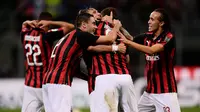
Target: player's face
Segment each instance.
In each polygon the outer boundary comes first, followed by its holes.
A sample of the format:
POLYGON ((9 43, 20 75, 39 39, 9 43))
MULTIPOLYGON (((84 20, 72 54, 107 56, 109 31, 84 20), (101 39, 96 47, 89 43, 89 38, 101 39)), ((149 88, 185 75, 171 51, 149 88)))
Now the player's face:
POLYGON ((90 19, 87 24, 87 31, 90 33, 94 34, 95 31, 97 27, 96 24, 95 18, 94 17, 90 17, 90 19))
POLYGON ((148 25, 148 31, 152 32, 156 32, 159 28, 162 28, 162 22, 159 21, 159 19, 161 15, 159 12, 155 12, 155 11, 151 13, 149 19, 148 23, 149 27, 148 25))
POLYGON ((101 20, 101 15, 96 9, 92 8, 91 7, 88 11, 88 13, 94 16, 95 20, 101 20))

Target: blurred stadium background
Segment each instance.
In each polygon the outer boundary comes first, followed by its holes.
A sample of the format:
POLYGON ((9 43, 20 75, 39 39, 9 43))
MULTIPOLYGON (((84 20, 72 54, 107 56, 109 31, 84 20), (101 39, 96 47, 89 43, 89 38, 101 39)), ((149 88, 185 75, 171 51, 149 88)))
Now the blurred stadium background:
MULTIPOLYGON (((77 12, 81 9, 88 7, 93 7, 101 11, 103 8, 111 6, 117 8, 120 15, 120 19, 124 27, 133 35, 134 35, 147 31, 147 23, 150 12, 157 8, 165 8, 171 16, 172 22, 172 27, 175 32, 177 44, 176 63, 175 71, 178 85, 178 95, 180 104, 182 108, 182 112, 200 112, 200 43, 199 45, 200 39, 200 1, 198 0, 2 0, 0 6, 0 35, 1 33, 0 42, 0 112, 20 112, 20 107, 22 102, 23 90, 24 74, 23 51, 19 35, 21 28, 22 21, 35 19, 41 11, 48 11, 52 13, 54 17, 54 20, 60 20, 74 23, 77 12)), ((144 64, 145 63, 143 54, 140 53, 133 49, 130 49, 130 53, 131 61, 130 65, 131 71, 137 91, 138 97, 140 96, 145 86, 146 82, 143 76, 144 64)), ((89 112, 88 108, 88 104, 87 83, 81 80, 75 79, 73 86, 73 102, 74 108, 86 108, 86 110, 82 110, 82 112, 89 112)))

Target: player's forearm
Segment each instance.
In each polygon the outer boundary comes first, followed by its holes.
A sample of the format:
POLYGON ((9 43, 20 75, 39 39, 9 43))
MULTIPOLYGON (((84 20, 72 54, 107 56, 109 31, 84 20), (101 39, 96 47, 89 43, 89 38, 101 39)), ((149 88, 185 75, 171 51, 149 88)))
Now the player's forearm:
POLYGON ((136 49, 140 51, 145 53, 150 54, 150 55, 155 53, 155 50, 151 48, 153 47, 151 47, 147 46, 136 43, 131 41, 127 41, 126 43, 127 45, 136 49))
POLYGON ((87 50, 89 51, 96 52, 111 52, 112 50, 112 46, 110 45, 97 45, 95 46, 89 46, 87 50))
POLYGON ((128 39, 131 40, 133 40, 133 36, 131 35, 130 34, 125 28, 121 27, 120 28, 121 33, 128 39))
POLYGON ((74 30, 74 25, 70 23, 61 21, 50 21, 50 24, 53 25, 58 26, 64 29, 65 34, 66 33, 72 30, 73 28, 74 30))

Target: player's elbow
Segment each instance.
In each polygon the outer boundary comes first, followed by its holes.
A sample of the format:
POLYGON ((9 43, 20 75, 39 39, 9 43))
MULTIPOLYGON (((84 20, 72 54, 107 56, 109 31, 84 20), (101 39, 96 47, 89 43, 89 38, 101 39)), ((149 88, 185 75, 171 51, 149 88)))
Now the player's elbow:
POLYGON ((86 49, 89 51, 93 51, 94 49, 94 47, 92 46, 90 46, 86 49))
POLYGON ((69 23, 66 23, 63 28, 64 30, 64 32, 65 34, 73 30, 74 29, 74 25, 69 23))

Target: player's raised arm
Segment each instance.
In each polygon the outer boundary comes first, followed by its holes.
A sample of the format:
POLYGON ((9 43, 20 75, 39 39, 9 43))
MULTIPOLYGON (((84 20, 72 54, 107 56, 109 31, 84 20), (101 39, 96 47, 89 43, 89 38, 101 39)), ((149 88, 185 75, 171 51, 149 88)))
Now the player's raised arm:
POLYGON ((30 27, 34 28, 37 27, 37 23, 36 20, 31 20, 33 21, 27 20, 23 22, 22 25, 22 29, 25 28, 30 27))
POLYGON ((121 28, 121 22, 118 20, 114 20, 114 27, 108 34, 104 36, 100 36, 96 42, 97 43, 103 43, 107 42, 112 43, 116 40, 117 36, 117 31, 118 33, 120 26, 121 28))
POLYGON ((53 25, 61 27, 63 29, 63 33, 65 34, 69 32, 73 29, 74 29, 74 25, 70 23, 61 21, 53 21, 45 20, 41 20, 38 24, 40 27, 41 28, 51 25, 53 25))

